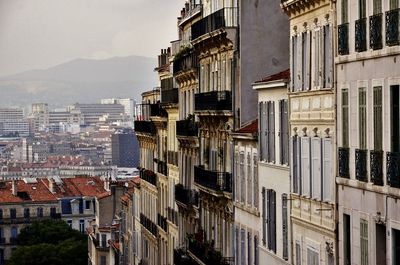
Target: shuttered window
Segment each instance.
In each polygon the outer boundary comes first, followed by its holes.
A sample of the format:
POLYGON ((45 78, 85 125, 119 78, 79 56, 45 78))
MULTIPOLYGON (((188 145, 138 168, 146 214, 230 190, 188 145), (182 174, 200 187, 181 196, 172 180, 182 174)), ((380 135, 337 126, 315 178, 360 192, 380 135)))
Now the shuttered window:
POLYGON ((369 255, 368 246, 368 221, 363 219, 361 219, 360 222, 360 243, 361 261, 361 265, 368 265, 368 253, 369 255))
POLYGON ((236 149, 235 156, 235 164, 236 168, 235 173, 236 178, 235 179, 235 197, 236 201, 239 201, 240 199, 240 165, 239 161, 240 155, 239 157, 239 153, 236 149))
POLYGON ((373 13, 374 15, 379 14, 382 12, 382 0, 373 0, 373 13))
POLYGON ((312 81, 313 88, 321 88, 322 86, 322 75, 321 77, 322 71, 322 65, 321 61, 322 59, 320 54, 321 50, 321 29, 322 28, 318 27, 314 30, 312 38, 312 47, 313 51, 312 53, 313 59, 312 57, 313 62, 313 66, 312 81))
POLYGON ((291 68, 290 66, 291 74, 291 91, 293 92, 297 90, 297 80, 296 76, 297 72, 297 36, 292 36, 291 39, 291 49, 290 54, 291 68))
POLYGON ((303 52, 303 46, 304 40, 303 35, 299 35, 297 38, 297 78, 296 76, 297 83, 297 87, 296 91, 301 91, 303 88, 303 69, 303 57, 304 59, 303 52))
POLYGON ((332 37, 331 26, 328 24, 323 27, 324 41, 324 47, 323 51, 324 59, 324 87, 326 88, 330 88, 332 87, 333 71, 332 48, 332 37))
POLYGON ((344 147, 348 147, 349 145, 349 124, 348 126, 349 120, 349 108, 348 101, 349 103, 348 94, 348 90, 346 89, 342 89, 341 97, 342 99, 342 122, 341 120, 342 126, 342 146, 344 147))
POLYGON ((288 101, 286 100, 281 100, 280 102, 279 100, 280 116, 280 134, 279 132, 280 140, 280 163, 284 165, 284 164, 288 165, 289 161, 288 162, 289 152, 289 134, 288 113, 288 101))
POLYGON ((302 33, 302 65, 303 69, 302 74, 302 84, 303 90, 309 90, 310 88, 310 69, 311 63, 310 65, 311 53, 311 45, 310 47, 311 41, 311 32, 307 31, 302 33))
POLYGON ((295 248, 296 256, 296 261, 295 265, 302 265, 301 259, 302 261, 301 254, 301 246, 299 242, 296 242, 295 248))
POLYGON ((292 188, 294 193, 296 193, 300 194, 301 185, 300 184, 300 166, 299 153, 300 149, 299 138, 300 137, 295 136, 291 137, 291 164, 292 166, 290 167, 291 171, 292 181, 292 188))
POLYGON ((252 264, 252 236, 250 232, 248 232, 247 237, 247 264, 252 264))
POLYGON ((348 0, 341 0, 341 23, 343 24, 348 22, 348 0))
POLYGON ((383 87, 379 86, 373 88, 373 105, 374 133, 374 150, 379 151, 377 150, 382 150, 382 129, 383 125, 382 120, 383 120, 382 111, 382 88, 383 87))
POLYGON ((250 205, 251 205, 253 201, 252 194, 253 187, 252 182, 253 179, 252 174, 252 168, 251 163, 252 165, 252 160, 251 153, 247 153, 247 204, 250 205))
POLYGON ((321 139, 318 137, 314 137, 311 141, 311 159, 312 157, 311 164, 311 172, 312 176, 311 181, 311 188, 312 186, 311 194, 313 198, 317 199, 321 199, 321 175, 322 177, 321 170, 321 139))
POLYGON ((307 265, 319 265, 319 254, 316 250, 309 248, 307 248, 307 265))
POLYGON ((258 265, 259 263, 259 255, 258 248, 259 250, 258 243, 258 236, 254 236, 254 265, 258 265))
POLYGON ((333 174, 333 167, 332 154, 333 150, 332 143, 332 139, 330 138, 324 138, 322 148, 323 146, 323 170, 322 168, 323 178, 322 177, 323 185, 322 184, 323 189, 322 192, 323 196, 323 200, 332 202, 333 201, 332 194, 332 187, 335 180, 334 181, 333 174))
POLYGON ((367 122, 366 95, 366 89, 364 88, 359 88, 359 148, 362 149, 366 149, 367 145, 367 122))
POLYGON ((245 189, 246 185, 245 176, 245 164, 244 166, 245 160, 244 162, 245 158, 244 152, 240 152, 240 184, 241 188, 240 189, 240 194, 241 202, 244 203, 245 203, 246 192, 245 189))
POLYGON ((239 242, 239 231, 238 227, 235 227, 235 241, 236 245, 235 250, 235 255, 237 258, 235 260, 236 265, 239 265, 239 251, 240 247, 239 242))
POLYGON ((266 246, 266 227, 267 221, 266 210, 267 204, 266 199, 267 193, 266 195, 266 190, 263 186, 262 191, 262 242, 263 246, 266 246))
POLYGON ((246 250, 245 245, 246 233, 244 229, 241 229, 240 242, 241 242, 240 249, 240 255, 241 265, 246 265, 246 256, 245 254, 246 250))
POLYGON ((257 154, 253 154, 253 180, 254 178, 253 185, 254 190, 253 192, 254 196, 253 194, 254 201, 253 203, 254 207, 258 208, 259 203, 258 188, 258 159, 257 154))
POLYGON ((288 252, 288 241, 289 243, 288 234, 288 198, 287 194, 282 194, 282 255, 284 260, 288 260, 289 255, 288 252))
POLYGON ((274 190, 268 189, 267 192, 267 224, 268 228, 267 229, 267 233, 268 243, 267 248, 272 251, 276 253, 276 193, 274 190))
POLYGON ((261 155, 260 159, 264 161, 267 160, 267 151, 268 131, 268 127, 267 129, 268 121, 268 114, 267 103, 263 101, 260 105, 260 110, 261 114, 260 121, 260 149, 261 155))
POLYGON ((301 175, 302 191, 302 195, 309 196, 310 196, 310 183, 311 185, 310 176, 310 138, 308 137, 301 137, 301 151, 300 149, 301 155, 301 175))
POLYGON ((277 161, 275 159, 275 102, 271 101, 269 102, 268 103, 269 114, 268 121, 268 157, 267 161, 269 162, 273 162, 277 161))

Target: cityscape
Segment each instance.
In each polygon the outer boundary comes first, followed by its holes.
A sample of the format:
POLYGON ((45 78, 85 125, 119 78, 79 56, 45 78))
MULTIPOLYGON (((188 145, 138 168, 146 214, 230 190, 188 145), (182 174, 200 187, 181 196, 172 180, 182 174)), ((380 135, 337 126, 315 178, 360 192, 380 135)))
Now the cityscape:
POLYGON ((70 264, 107 265, 337 265, 400 264, 400 65, 400 4, 398 0, 179 0, 169 1, 163 5, 178 5, 170 19, 159 17, 157 29, 172 28, 175 35, 165 41, 157 40, 157 32, 150 33, 158 46, 157 59, 135 56, 97 60, 88 59, 66 63, 44 70, 0 78, 0 89, 6 101, 0 101, 0 265, 70 264), (65 90, 50 96, 44 89, 22 99, 11 95, 15 89, 41 77, 43 82, 65 90), (95 73, 99 76, 98 94, 87 79, 83 80, 72 68, 95 73), (82 95, 63 96, 65 92, 82 91, 82 95), (134 82, 122 77, 124 73, 133 74, 134 82), (81 80, 67 83, 66 75, 81 80), (121 74, 112 78, 105 73, 111 71, 121 74))

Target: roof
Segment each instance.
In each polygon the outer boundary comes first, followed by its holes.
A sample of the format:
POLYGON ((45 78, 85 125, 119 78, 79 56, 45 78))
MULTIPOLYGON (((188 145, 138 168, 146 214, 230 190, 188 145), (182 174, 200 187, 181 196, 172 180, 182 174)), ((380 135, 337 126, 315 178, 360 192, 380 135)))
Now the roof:
POLYGON ((261 83, 274 81, 281 80, 286 80, 290 78, 290 71, 288 68, 287 70, 271 75, 267 76, 260 80, 255 82, 256 83, 261 83))
POLYGON ((12 195, 12 181, 2 182, 4 183, 0 190, 0 203, 12 203, 33 202, 44 202, 57 201, 57 197, 49 191, 49 189, 41 182, 30 183, 26 183, 22 180, 15 180, 15 184, 17 189, 17 196, 12 195))
POLYGON ((258 132, 258 119, 257 119, 242 127, 234 133, 249 133, 254 134, 258 132))

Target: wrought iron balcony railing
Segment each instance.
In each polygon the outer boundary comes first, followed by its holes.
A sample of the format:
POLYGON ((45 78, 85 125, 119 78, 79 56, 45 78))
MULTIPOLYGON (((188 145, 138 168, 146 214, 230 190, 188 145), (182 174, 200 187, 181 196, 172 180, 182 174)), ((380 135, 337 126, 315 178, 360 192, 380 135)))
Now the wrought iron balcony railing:
POLYGON ((339 147, 338 149, 338 153, 339 177, 346 178, 350 178, 349 161, 349 148, 339 147))
POLYGON ((386 157, 386 172, 387 182, 389 186, 397 188, 400 188, 400 153, 396 152, 387 152, 386 157))
POLYGON ((166 90, 161 89, 161 103, 164 104, 175 104, 179 102, 178 99, 179 99, 178 94, 178 88, 175 88, 166 90))
POLYGON ((191 28, 192 36, 193 40, 213 31, 227 27, 236 27, 238 23, 237 22, 237 7, 226 7, 215 12, 205 17, 193 24, 191 28))
POLYGON ((154 123, 151 121, 135 121, 134 124, 135 128, 135 132, 150 134, 154 135, 156 133, 156 129, 154 123))
POLYGON ((368 181, 367 176, 367 155, 368 151, 366 150, 360 149, 356 149, 355 152, 355 157, 356 179, 360 181, 366 182, 368 181))
POLYGON ((341 55, 345 55, 349 54, 349 24, 347 23, 339 25, 338 26, 338 53, 341 55))
POLYGON ((386 19, 386 45, 389 46, 399 45, 400 43, 399 25, 400 15, 400 9, 392 9, 394 10, 390 10, 385 13, 386 19))
POLYGON ((167 154, 167 159, 168 163, 173 165, 178 166, 178 152, 174 151, 168 151, 167 154))
POLYGON ((157 238, 158 238, 158 232, 157 225, 154 223, 148 218, 143 214, 141 212, 140 217, 140 221, 141 225, 142 225, 152 234, 157 238))
POLYGON ((193 70, 197 69, 199 64, 197 55, 192 51, 187 51, 189 52, 179 55, 177 55, 174 61, 173 66, 173 72, 175 76, 178 72, 193 70))
POLYGON ((177 184, 175 187, 175 199, 182 204, 187 206, 187 207, 191 206, 195 206, 198 207, 198 192, 194 190, 184 188, 182 184, 177 184))
POLYGON ((234 258, 232 257, 227 258, 222 256, 222 253, 216 250, 211 242, 203 242, 194 238, 195 236, 191 235, 192 238, 189 241, 189 251, 205 264, 226 265, 233 265, 234 263, 234 258))
POLYGON ((153 171, 145 169, 142 169, 140 172, 140 178, 151 184, 155 186, 157 185, 157 177, 155 173, 153 171))
POLYGON ((374 50, 381 49, 382 49, 382 30, 383 30, 382 26, 382 22, 383 18, 382 13, 378 14, 377 14, 370 16, 369 20, 370 38, 370 48, 374 50))
POLYGON ((229 91, 214 91, 210 92, 207 92, 203 93, 195 94, 195 111, 224 111, 222 110, 231 111, 232 109, 232 103, 231 92, 229 91))
POLYGON ((167 210, 168 216, 168 220, 176 225, 178 225, 178 212, 174 209, 173 209, 170 207, 169 206, 167 210))
POLYGON ((150 104, 150 116, 157 117, 167 117, 168 115, 168 113, 166 111, 160 104, 156 103, 157 104, 150 104))
POLYGON ((182 120, 176 122, 176 134, 177 136, 186 137, 197 137, 198 135, 198 124, 193 120, 182 120))
POLYGON ((204 166, 195 166, 194 169, 194 179, 195 183, 202 186, 213 190, 218 192, 221 191, 228 192, 232 192, 232 178, 231 173, 226 172, 222 172, 212 171, 204 169, 204 166))
POLYGON ((157 172, 166 176, 168 176, 168 167, 166 162, 159 160, 157 162, 157 172))
POLYGON ((357 52, 361 52, 366 51, 366 32, 367 22, 366 18, 362 18, 355 21, 355 49, 357 52))
POLYGON ((375 185, 379 185, 382 186, 383 184, 383 151, 375 151, 371 150, 370 153, 370 162, 371 180, 375 185))
POLYGON ((166 232, 168 231, 167 218, 162 216, 162 215, 158 213, 157 218, 157 223, 160 228, 166 232))

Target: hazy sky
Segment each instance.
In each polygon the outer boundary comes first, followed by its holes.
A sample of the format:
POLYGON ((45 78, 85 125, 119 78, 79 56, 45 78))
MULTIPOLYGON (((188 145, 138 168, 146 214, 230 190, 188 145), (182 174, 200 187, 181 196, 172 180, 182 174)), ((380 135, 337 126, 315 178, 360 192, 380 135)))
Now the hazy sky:
POLYGON ((185 1, 181 0, 0 0, 0 76, 11 74, 27 70, 45 68, 77 58, 86 58, 101 59, 116 56, 139 55, 154 57, 159 53, 160 49, 168 47, 169 41, 177 39, 176 20, 185 1))

